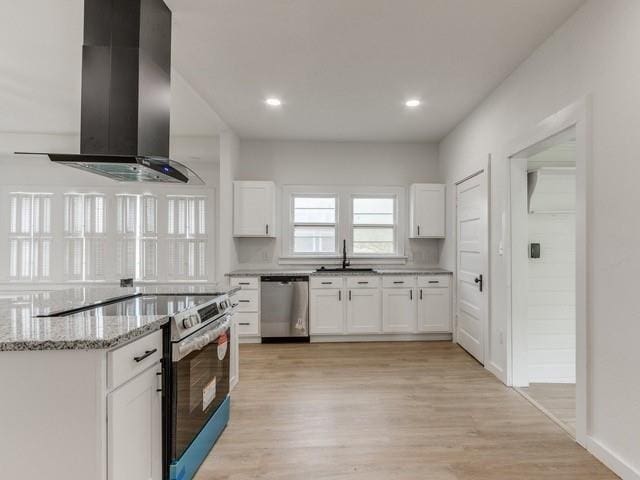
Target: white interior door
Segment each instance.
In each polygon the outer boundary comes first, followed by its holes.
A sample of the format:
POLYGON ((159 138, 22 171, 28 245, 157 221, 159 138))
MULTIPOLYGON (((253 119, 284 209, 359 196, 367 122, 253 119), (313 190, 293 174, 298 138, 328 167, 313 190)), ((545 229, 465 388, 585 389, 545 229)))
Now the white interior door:
POLYGON ((485 173, 482 172, 456 185, 457 217, 457 266, 456 337, 459 344, 480 362, 484 364, 485 334, 487 323, 487 300, 488 290, 487 273, 488 267, 487 236, 487 198, 485 173))

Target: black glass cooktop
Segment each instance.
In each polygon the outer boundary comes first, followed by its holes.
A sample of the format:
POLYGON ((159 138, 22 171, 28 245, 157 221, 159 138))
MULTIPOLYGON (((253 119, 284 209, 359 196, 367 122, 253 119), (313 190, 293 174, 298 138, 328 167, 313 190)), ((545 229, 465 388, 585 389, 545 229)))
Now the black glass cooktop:
POLYGON ((154 315, 171 316, 175 314, 206 303, 217 297, 210 295, 147 295, 141 294, 95 305, 91 305, 47 315, 48 316, 62 317, 71 315, 76 313, 89 312, 97 316, 137 316, 154 315))

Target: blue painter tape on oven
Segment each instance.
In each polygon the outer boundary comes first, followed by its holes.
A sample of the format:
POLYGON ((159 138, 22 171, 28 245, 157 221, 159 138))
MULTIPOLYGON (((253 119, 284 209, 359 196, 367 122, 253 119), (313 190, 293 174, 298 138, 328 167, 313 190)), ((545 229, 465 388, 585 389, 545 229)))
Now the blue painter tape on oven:
POLYGON ((180 458, 180 459, 170 465, 170 480, 191 480, 194 476, 214 445, 228 423, 230 412, 230 398, 228 395, 215 413, 180 458))

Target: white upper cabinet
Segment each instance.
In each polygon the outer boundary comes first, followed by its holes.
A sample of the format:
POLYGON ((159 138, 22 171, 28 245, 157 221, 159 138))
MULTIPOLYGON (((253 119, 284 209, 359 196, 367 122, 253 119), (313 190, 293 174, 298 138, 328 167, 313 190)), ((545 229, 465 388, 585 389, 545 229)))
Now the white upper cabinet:
POLYGON ((275 237, 275 185, 273 182, 261 181, 234 181, 234 236, 239 237, 275 237))
POLYGON ((412 184, 410 190, 410 238, 445 238, 445 185, 441 184, 412 184))

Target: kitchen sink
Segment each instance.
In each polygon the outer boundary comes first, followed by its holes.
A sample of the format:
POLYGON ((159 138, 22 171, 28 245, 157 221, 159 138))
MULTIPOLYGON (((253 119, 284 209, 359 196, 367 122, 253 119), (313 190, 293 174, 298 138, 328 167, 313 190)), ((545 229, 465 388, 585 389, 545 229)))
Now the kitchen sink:
POLYGON ((372 268, 359 268, 351 267, 341 268, 343 267, 331 268, 322 267, 318 269, 317 268, 316 272, 368 272, 374 272, 376 271, 372 268))

